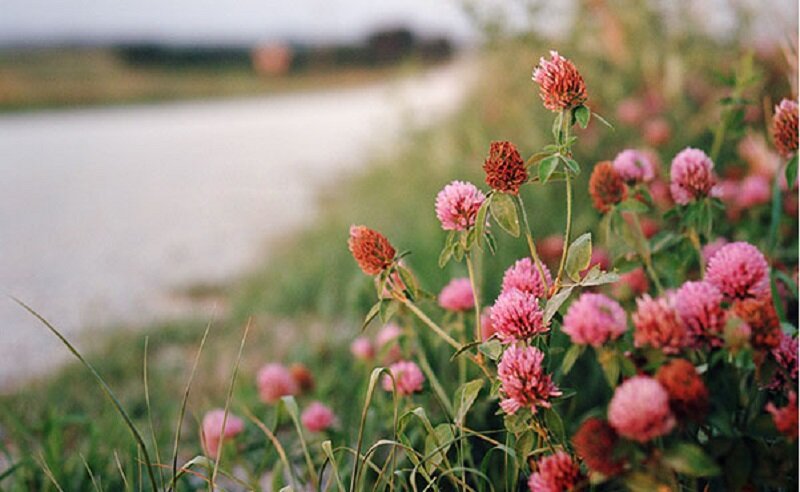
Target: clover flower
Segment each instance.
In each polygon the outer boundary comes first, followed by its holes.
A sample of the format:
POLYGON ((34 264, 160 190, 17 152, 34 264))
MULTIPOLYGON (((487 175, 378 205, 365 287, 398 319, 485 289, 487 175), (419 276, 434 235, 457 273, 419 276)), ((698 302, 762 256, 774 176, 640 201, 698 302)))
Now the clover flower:
POLYGON ((761 350, 770 350, 780 345, 782 332, 779 318, 772 302, 772 298, 749 298, 737 300, 733 305, 733 312, 751 329, 750 342, 753 348, 761 350))
POLYGON ((370 340, 366 337, 358 337, 350 344, 350 352, 357 360, 368 361, 374 358, 375 354, 375 350, 370 340))
POLYGON ((572 343, 581 344, 587 344, 598 347, 610 340, 614 340, 624 333, 627 328, 625 312, 617 302, 602 294, 584 293, 579 299, 571 304, 564 318, 562 331, 571 337, 572 343))
POLYGON ((277 363, 269 363, 261 368, 257 374, 257 384, 261 400, 266 403, 274 403, 284 396, 299 394, 300 389, 297 383, 288 369, 281 364, 277 363))
POLYGON ((499 404, 506 414, 515 414, 520 408, 528 408, 535 414, 537 407, 550 408, 549 399, 562 394, 553 382, 550 375, 546 373, 543 365, 544 353, 535 347, 521 347, 511 346, 504 353, 498 366, 498 377, 501 383, 500 390, 503 398, 499 404))
POLYGON ((774 403, 770 402, 765 406, 765 410, 772 415, 773 422, 778 431, 783 434, 791 441, 797 440, 798 436, 798 413, 796 392, 790 391, 787 404, 783 407, 777 407, 774 403))
POLYGON ((683 284, 675 294, 674 299, 675 308, 687 329, 691 346, 698 348, 706 344, 712 347, 719 347, 723 344, 722 337, 727 319, 726 314, 721 305, 723 298, 722 293, 711 283, 704 281, 690 281, 683 284))
POLYGON ((389 369, 394 378, 394 380, 388 375, 384 375, 382 382, 382 386, 385 391, 391 392, 396 384, 397 393, 402 396, 409 395, 422 390, 425 378, 417 364, 411 361, 400 361, 391 365, 389 369))
POLYGON ((634 327, 634 345, 639 348, 648 346, 660 349, 667 354, 675 354, 687 345, 688 340, 686 327, 675 308, 671 297, 663 297, 654 299, 647 294, 636 300, 637 310, 632 316, 634 327))
POLYGON ((297 384, 301 392, 307 392, 313 389, 315 385, 313 375, 309 369, 304 364, 298 363, 294 363, 289 366, 290 373, 297 384))
POLYGON ((680 205, 686 205, 695 200, 708 196, 714 184, 713 163, 709 157, 701 150, 692 148, 687 148, 676 155, 671 164, 671 178, 670 189, 673 200, 680 205))
POLYGON ((656 374, 656 379, 666 390, 669 396, 669 404, 673 413, 681 420, 691 419, 699 422, 703 420, 709 409, 709 393, 705 384, 693 365, 685 359, 674 359, 660 367, 656 374))
POLYGON ((537 67, 533 70, 532 78, 540 87, 539 93, 545 107, 551 111, 557 112, 574 108, 583 104, 588 98, 584 80, 572 62, 560 55, 555 51, 550 51, 550 60, 541 57, 537 67))
POLYGON ((457 278, 450 281, 441 291, 438 297, 438 302, 441 307, 447 310, 456 312, 461 311, 468 311, 474 307, 474 298, 472 286, 469 278, 457 278))
POLYGON ((540 298, 546 297, 547 291, 552 282, 551 274, 546 265, 541 265, 545 278, 542 278, 538 268, 534 264, 528 256, 517 261, 505 271, 502 282, 502 292, 507 292, 514 289, 531 294, 540 298))
POLYGON ((529 478, 528 485, 530 492, 560 492, 573 490, 583 478, 578 463, 575 462, 570 455, 563 451, 558 451, 553 454, 540 459, 537 463, 537 470, 529 478))
POLYGON ((745 178, 739 185, 736 197, 736 206, 743 209, 766 204, 770 202, 771 198, 771 191, 769 179, 760 175, 752 175, 745 178))
POLYGON ((775 108, 775 112, 773 116, 773 139, 776 147, 781 155, 785 158, 791 157, 798 150, 798 102, 787 99, 783 99, 775 108))
POLYGON ((675 419, 669 407, 669 396, 665 388, 655 379, 645 376, 636 376, 627 380, 617 387, 608 408, 608 419, 611 426, 623 437, 642 443, 669 433, 675 425, 675 419))
POLYGON ((385 236, 377 232, 362 225, 358 226, 353 225, 350 229, 350 236, 348 242, 348 247, 359 266, 365 274, 373 276, 379 274, 391 265, 396 252, 385 236))
POLYGON ((619 153, 615 158, 613 162, 613 166, 617 173, 624 181, 632 183, 647 182, 652 181, 655 177, 656 166, 647 154, 638 150, 632 149, 626 149, 619 153))
POLYGON ((221 409, 215 409, 206 413, 203 418, 201 426, 201 441, 205 454, 212 459, 217 459, 220 442, 224 439, 232 439, 244 430, 244 422, 239 418, 229 413, 225 418, 225 410, 221 409))
POLYGON ((610 161, 602 161, 595 165, 589 181, 589 192, 595 208, 602 213, 608 212, 612 206, 625 200, 627 196, 627 189, 622 178, 610 161))
POLYGON ((590 470, 598 472, 608 477, 615 476, 621 472, 625 464, 624 460, 614 458, 614 448, 618 440, 618 436, 612 427, 603 419, 596 417, 591 417, 583 422, 572 438, 572 442, 576 453, 590 470))
POLYGON ((798 341, 790 335, 782 332, 779 345, 771 350, 771 353, 781 370, 777 371, 768 387, 771 389, 778 389, 792 381, 795 386, 798 379, 798 341))
POLYGON ((549 328, 544 322, 543 314, 536 297, 532 294, 514 289, 500 294, 491 310, 491 320, 499 339, 504 343, 512 343, 518 340, 525 340, 537 334, 546 332, 549 328))
POLYGON ((442 189, 437 195, 435 203, 435 212, 444 230, 464 231, 474 226, 477 214, 486 197, 475 185, 462 181, 453 181, 442 189))
POLYGON ((706 279, 718 288, 727 299, 731 300, 751 297, 756 298, 766 297, 770 296, 769 265, 765 257, 755 246, 745 242, 735 242, 723 246, 708 263, 706 271, 706 279))
POLYGON ((505 141, 495 141, 490 144, 490 148, 489 155, 483 164, 483 168, 486 174, 486 183, 493 189, 504 193, 508 193, 514 195, 518 194, 520 186, 526 182, 528 178, 528 172, 525 163, 517 149, 511 142, 505 141))
POLYGON ((314 401, 301 413, 301 421, 304 427, 310 432, 321 432, 326 430, 334 424, 336 419, 334 412, 330 408, 318 401, 314 401))

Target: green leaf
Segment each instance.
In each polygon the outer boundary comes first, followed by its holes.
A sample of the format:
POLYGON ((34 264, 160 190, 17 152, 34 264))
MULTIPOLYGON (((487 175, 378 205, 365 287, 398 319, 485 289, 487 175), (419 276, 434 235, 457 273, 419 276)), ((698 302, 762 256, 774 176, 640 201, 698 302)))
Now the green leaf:
POLYGON ((588 125, 591 115, 591 111, 586 106, 582 105, 574 109, 573 112, 574 116, 580 127, 585 129, 588 125))
POLYGON ((625 200, 617 205, 618 209, 625 212, 644 213, 648 211, 647 205, 638 200, 634 198, 630 198, 625 200))
POLYGON ((568 248, 566 263, 565 268, 566 272, 571 279, 577 283, 580 279, 580 272, 588 268, 591 260, 592 248, 591 233, 585 233, 577 238, 568 248))
POLYGON ((476 220, 474 229, 475 231, 478 247, 481 248, 482 246, 482 241, 485 234, 486 225, 487 219, 487 215, 492 198, 492 193, 484 200, 476 215, 476 220))
POLYGON ((491 233, 487 231, 484 236, 486 241, 487 246, 492 254, 495 254, 496 250, 496 241, 494 237, 491 233))
POLYGON ((572 158, 561 155, 559 155, 560 158, 565 164, 571 173, 576 176, 579 175, 581 170, 579 163, 572 158))
POLYGON ((679 443, 666 450, 662 458, 664 463, 677 472, 694 477, 704 477, 715 476, 720 473, 720 469, 716 462, 711 458, 697 445, 686 443, 679 443))
POLYGON ((563 124, 564 112, 559 112, 554 120, 552 128, 552 132, 554 139, 557 143, 561 143, 561 133, 563 124))
POLYGON ((454 420, 455 424, 459 426, 463 425, 468 412, 474 403, 479 393, 483 386, 483 379, 475 379, 477 380, 470 381, 459 387, 455 394, 454 403, 455 401, 455 413, 454 420))
POLYGON ((785 176, 790 189, 792 188, 797 178, 798 172, 798 156, 796 153, 787 164, 785 171, 785 176))
POLYGON ((553 155, 546 158, 541 161, 538 168, 538 176, 541 183, 546 183, 549 179, 558 166, 560 160, 558 155, 553 155))
POLYGON ((502 353, 503 349, 502 345, 500 341, 496 339, 492 339, 485 342, 478 346, 478 350, 492 360, 497 360, 502 353))
POLYGON ((391 319, 397 312, 399 308, 399 304, 396 300, 386 299, 381 301, 380 306, 380 318, 383 323, 388 323, 391 319))
POLYGON ((616 272, 605 272, 600 269, 599 265, 594 265, 581 281, 580 285, 585 287, 602 285, 612 283, 619 281, 620 277, 616 272))
POLYGON ((438 262, 439 268, 444 268, 449 262, 452 257, 453 253, 453 249, 452 245, 445 245, 442 250, 439 257, 438 262))
POLYGON ((495 193, 490 205, 491 213, 497 223, 507 232, 514 237, 519 237, 520 231, 520 226, 516 207, 513 199, 508 195, 501 193, 495 193))
POLYGON ((362 324, 361 330, 363 331, 367 326, 380 312, 383 301, 379 301, 373 305, 368 312, 362 324))
POLYGON ((567 351, 562 360, 562 364, 561 368, 564 375, 568 374, 574 365, 577 360, 583 352, 585 348, 585 345, 572 344, 567 351))
POLYGON ((534 443, 534 435, 531 430, 527 430, 518 437, 515 444, 515 449, 518 462, 522 463, 526 462, 533 449, 534 443))
POLYGON ((550 433, 554 436, 557 442, 564 442, 566 436, 564 424, 559 414, 552 408, 544 408, 544 418, 545 424, 550 433))
POLYGON ((569 297, 572 291, 573 287, 564 288, 548 300, 545 306, 544 313, 544 323, 547 324, 556 313, 561 306, 569 297))
POLYGON ((600 364, 607 381, 609 385, 612 389, 616 387, 619 377, 621 368, 618 354, 613 349, 597 348, 596 351, 598 363, 600 364))
POLYGON ((418 285, 417 281, 415 277, 406 267, 402 266, 398 266, 397 269, 399 275, 402 281, 406 288, 406 291, 411 294, 412 301, 418 296, 418 285))
POLYGON ((425 464, 428 474, 432 473, 440 463, 446 459, 446 455, 453 440, 453 432, 450 424, 444 423, 435 427, 433 432, 427 435, 425 440, 424 455, 429 458, 425 464))

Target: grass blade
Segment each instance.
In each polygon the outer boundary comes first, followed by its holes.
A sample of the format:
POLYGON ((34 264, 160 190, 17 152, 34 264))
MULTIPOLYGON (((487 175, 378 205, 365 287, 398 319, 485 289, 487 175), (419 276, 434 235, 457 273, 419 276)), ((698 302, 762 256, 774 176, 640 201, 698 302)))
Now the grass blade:
POLYGON ((318 477, 308 450, 307 444, 302 430, 302 426, 300 421, 299 410, 296 402, 293 396, 285 396, 281 398, 282 403, 286 409, 293 423, 299 438, 301 446, 309 473, 311 478, 313 488, 318 488, 318 477))
POLYGON ((214 490, 215 479, 218 472, 222 447, 224 443, 224 431, 226 427, 229 410, 235 384, 247 336, 252 322, 252 318, 249 318, 244 330, 235 364, 233 373, 229 387, 224 410, 224 414, 221 429, 223 429, 222 435, 218 444, 217 449, 216 457, 210 483, 210 490, 214 490))
POLYGON ((271 441, 277 452, 282 463, 289 473, 291 483, 293 488, 297 488, 295 481, 293 472, 287 457, 285 450, 273 432, 268 427, 255 417, 251 411, 246 407, 242 408, 244 415, 256 425, 267 437, 271 441))
POLYGON ((45 318, 22 301, 12 296, 11 299, 36 318, 48 328, 92 374, 105 394, 110 399, 116 410, 120 415, 129 429, 137 443, 141 451, 153 492, 158 490, 151 460, 147 448, 141 435, 128 414, 121 405, 119 401, 109 386, 96 370, 58 330, 49 322, 45 318))
POLYGON ((184 392, 176 428, 172 459, 172 476, 168 490, 171 491, 176 486, 177 472, 178 449, 181 435, 182 427, 189 395, 203 349, 215 316, 213 313, 211 319, 206 327, 193 363, 191 373, 184 392))
MULTIPOLYGON (((148 421, 150 427, 151 439, 153 445, 157 463, 161 464, 161 459, 154 427, 153 423, 150 399, 149 385, 148 368, 148 359, 149 337, 146 335, 144 344, 143 363, 143 382, 148 421)), ((163 471, 158 467, 160 483, 163 485, 164 482, 163 471)))

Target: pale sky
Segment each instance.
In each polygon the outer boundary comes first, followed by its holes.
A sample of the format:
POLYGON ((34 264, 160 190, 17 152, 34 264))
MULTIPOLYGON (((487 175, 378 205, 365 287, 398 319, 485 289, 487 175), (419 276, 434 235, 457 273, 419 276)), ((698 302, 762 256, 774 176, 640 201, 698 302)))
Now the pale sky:
MULTIPOLYGON (((354 41, 383 26, 406 25, 423 34, 442 34, 457 40, 476 40, 477 34, 461 4, 469 2, 495 18, 503 18, 512 30, 531 22, 539 29, 551 33, 557 32, 570 21, 572 15, 579 14, 575 0, 225 0, 0 0, 0 44, 94 40, 108 41, 149 40, 183 43, 206 42, 249 43, 274 40, 321 41, 354 41), (531 20, 526 14, 525 3, 547 5, 546 13, 531 20)), ((758 18, 756 35, 772 36, 797 30, 798 0, 735 0, 738 4, 748 6, 758 18)), ((689 5, 708 31, 723 36, 735 33, 738 27, 730 12, 731 0, 650 0, 668 10, 682 4, 689 5)))

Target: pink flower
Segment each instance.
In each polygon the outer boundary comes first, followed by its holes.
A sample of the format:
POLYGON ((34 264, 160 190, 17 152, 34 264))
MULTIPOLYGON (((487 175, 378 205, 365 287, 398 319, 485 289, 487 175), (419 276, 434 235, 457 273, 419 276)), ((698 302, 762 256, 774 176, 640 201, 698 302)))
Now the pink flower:
POLYGON ((326 430, 334 424, 335 420, 335 415, 331 409, 325 405, 317 401, 314 401, 304 410, 301 416, 301 421, 306 429, 310 432, 321 432, 326 430))
POLYGON ((646 274, 643 268, 640 267, 620 275, 620 280, 613 285, 613 295, 619 299, 628 299, 646 293, 649 288, 649 282, 646 274))
POLYGON ((645 109, 641 99, 633 97, 625 98, 618 104, 616 113, 619 121, 627 125, 632 126, 639 124, 642 120, 645 114, 645 109))
POLYGON ((481 315, 481 336, 483 341, 485 341, 492 337, 496 333, 496 329, 491 319, 491 307, 486 307, 481 315))
POLYGON ((774 143, 779 152, 783 157, 787 158, 793 155, 798 149, 798 127, 799 115, 798 104, 795 100, 783 99, 775 108, 775 112, 773 116, 773 137, 774 143))
POLYGON ((665 297, 654 299, 647 294, 637 300, 637 310, 632 316, 634 327, 634 345, 639 348, 649 346, 660 349, 666 354, 674 354, 687 345, 687 330, 678 313, 674 308, 671 297, 665 297))
POLYGON ((728 243, 727 239, 720 237, 702 247, 702 251, 703 257, 705 259, 706 265, 720 249, 728 243))
POLYGON ((572 109, 584 103, 588 97, 584 80, 572 62, 560 55, 555 51, 550 51, 550 59, 540 58, 539 64, 533 71, 532 78, 540 87, 540 96, 546 108, 555 112, 572 109))
POLYGON ((441 291, 438 298, 439 305, 443 308, 450 311, 468 311, 474 307, 474 298, 472 286, 469 278, 457 278, 450 281, 441 291))
POLYGON ((298 394, 300 389, 297 384, 290 371, 284 365, 277 363, 271 363, 262 367, 257 374, 257 383, 261 400, 266 403, 274 403, 284 396, 298 394))
POLYGON ((560 492, 573 490, 583 478, 580 471, 579 465, 565 452, 560 450, 553 454, 541 459, 537 462, 537 470, 529 478, 528 485, 530 492, 560 492))
POLYGON ((656 117, 646 121, 643 126, 643 138, 648 145, 655 147, 659 147, 667 143, 670 139, 672 135, 672 131, 671 126, 667 120, 660 117, 656 117))
POLYGON ((720 290, 726 298, 732 300, 737 299, 766 297, 770 295, 769 272, 769 266, 763 254, 754 246, 745 242, 735 242, 723 246, 708 262, 706 273, 706 279, 720 290))
POLYGON ((791 380, 792 382, 796 382, 798 378, 798 341, 791 336, 782 332, 779 345, 771 350, 771 354, 781 369, 775 373, 772 381, 769 386, 770 389, 779 389, 791 380))
POLYGON ((562 395, 562 393, 551 380, 551 376, 545 373, 543 365, 544 353, 535 347, 523 347, 511 346, 504 353, 498 366, 498 377, 501 383, 501 392, 503 396, 500 405, 504 412, 508 414, 513 414, 523 407, 529 408, 535 414, 537 405, 548 409, 551 405, 548 399, 562 395))
POLYGON ((633 149, 626 149, 618 154, 613 161, 614 168, 621 177, 627 182, 649 182, 653 180, 655 176, 655 166, 647 154, 633 149))
POLYGON ((382 382, 382 386, 385 391, 392 392, 394 385, 396 381, 398 395, 408 395, 422 390, 423 385, 425 378, 420 369, 414 362, 408 361, 400 361, 391 365, 389 369, 394 378, 394 382, 388 375, 384 375, 382 382))
POLYGON ((721 305, 723 297, 719 290, 711 283, 704 281, 691 281, 683 284, 674 296, 674 305, 688 331, 691 346, 698 348, 707 343, 712 347, 720 347, 723 343, 722 337, 727 319, 726 314, 721 305))
POLYGON ((525 340, 537 334, 546 332, 549 328, 544 322, 543 314, 536 297, 532 294, 514 289, 507 292, 501 293, 491 310, 491 320, 502 343, 512 343, 518 340, 525 340))
POLYGON ((546 265, 542 264, 542 268, 545 278, 543 282, 538 269, 528 256, 515 262, 513 266, 509 267, 505 272, 502 283, 502 292, 507 292, 514 289, 532 294, 539 298, 545 297, 552 280, 550 272, 546 265))
POLYGON ((436 197, 435 208, 436 214, 444 230, 464 231, 474 226, 477 213, 485 199, 485 195, 473 184, 461 181, 453 181, 442 189, 436 197))
POLYGON ((781 158, 769 148, 764 138, 760 134, 748 133, 740 142, 737 148, 738 152, 742 159, 746 161, 751 173, 768 178, 773 178, 781 165, 781 158))
POLYGON ((350 349, 351 353, 357 360, 368 361, 374 358, 375 354, 375 350, 370 340, 365 337, 356 337, 351 344, 350 349))
POLYGON ((671 166, 671 181, 670 188, 672 197, 677 204, 686 205, 694 200, 708 196, 714 184, 713 167, 713 162, 703 151, 692 148, 686 148, 673 159, 671 166))
POLYGON ((580 344, 587 344, 597 347, 608 341, 616 339, 625 332, 627 328, 625 312, 617 302, 601 294, 589 293, 584 293, 578 300, 572 303, 564 317, 563 332, 570 336, 573 343, 580 344))
POLYGON ((390 363, 399 360, 401 356, 401 349, 398 340, 402 334, 402 329, 397 325, 393 323, 387 323, 377 334, 375 340, 375 344, 378 350, 382 355, 384 363, 390 363))
POLYGON ((244 422, 239 418, 229 413, 225 419, 225 411, 222 409, 215 409, 206 413, 202 421, 201 432, 201 440, 205 454, 211 458, 216 459, 220 444, 223 439, 231 439, 243 431, 244 427, 244 422))
POLYGON ((669 406, 669 396, 666 390, 653 378, 646 376, 635 376, 624 382, 616 389, 608 408, 608 420, 612 427, 623 437, 643 443, 660 436, 668 434, 673 428, 676 422, 669 406))
POLYGON ((777 430, 783 434, 791 441, 797 440, 798 436, 798 410, 796 393, 792 390, 789 394, 787 405, 783 407, 777 407, 771 402, 766 405, 765 409, 772 415, 773 421, 777 430))
POLYGON ((769 203, 771 198, 771 192, 769 180, 766 177, 758 175, 751 175, 746 178, 740 183, 739 192, 736 198, 736 206, 743 208, 748 208, 769 203))

